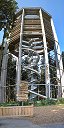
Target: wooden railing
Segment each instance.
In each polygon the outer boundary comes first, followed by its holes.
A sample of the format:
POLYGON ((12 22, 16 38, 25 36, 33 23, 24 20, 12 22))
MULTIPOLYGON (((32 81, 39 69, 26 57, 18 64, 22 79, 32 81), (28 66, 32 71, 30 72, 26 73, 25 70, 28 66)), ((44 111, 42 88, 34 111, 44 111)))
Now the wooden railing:
POLYGON ((33 116, 33 105, 29 106, 19 106, 5 107, 0 107, 0 117, 3 117, 1 116, 6 117, 11 117, 15 116, 13 117, 20 116, 33 116))

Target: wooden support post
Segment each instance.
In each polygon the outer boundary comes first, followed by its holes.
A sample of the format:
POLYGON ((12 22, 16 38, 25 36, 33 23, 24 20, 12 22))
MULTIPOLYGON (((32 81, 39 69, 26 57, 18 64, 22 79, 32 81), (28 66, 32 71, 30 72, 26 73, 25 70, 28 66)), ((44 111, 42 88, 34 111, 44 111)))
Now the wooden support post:
POLYGON ((7 69, 8 55, 8 43, 6 41, 4 50, 3 55, 2 65, 1 72, 1 80, 0 93, 1 94, 0 98, 0 102, 6 102, 6 79, 7 73, 7 69))
POLYGON ((21 21, 21 25, 20 36, 19 49, 18 64, 17 77, 17 96, 19 92, 19 86, 21 82, 21 60, 22 48, 22 43, 23 33, 23 29, 24 17, 24 9, 23 9, 21 21))
POLYGON ((45 61, 45 75, 46 89, 46 97, 49 98, 50 98, 50 80, 49 67, 48 57, 47 46, 45 33, 44 22, 43 21, 42 10, 40 8, 40 17, 42 30, 42 34, 43 38, 44 47, 45 61))

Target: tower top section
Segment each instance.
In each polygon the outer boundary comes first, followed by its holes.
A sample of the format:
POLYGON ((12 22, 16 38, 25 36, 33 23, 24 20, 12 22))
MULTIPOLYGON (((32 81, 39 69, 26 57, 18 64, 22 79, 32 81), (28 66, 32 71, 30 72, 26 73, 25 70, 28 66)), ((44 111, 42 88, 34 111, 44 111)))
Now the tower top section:
POLYGON ((13 47, 17 47, 15 46, 17 44, 18 45, 20 41, 20 34, 22 34, 22 40, 26 41, 28 42, 34 38, 39 38, 39 41, 41 41, 43 37, 44 33, 42 31, 42 26, 43 24, 45 31, 46 41, 48 44, 50 48, 51 46, 53 50, 54 38, 53 33, 51 25, 51 17, 52 19, 51 15, 44 10, 40 7, 30 7, 32 8, 28 7, 30 8, 23 8, 16 13, 16 17, 14 23, 14 25, 11 31, 10 42, 9 48, 10 46, 12 50, 12 44, 14 45, 13 47))
POLYGON ((38 15, 40 8, 42 11, 43 15, 45 15, 50 18, 52 17, 49 13, 42 8, 40 7, 30 7, 26 8, 22 8, 16 13, 16 16, 18 16, 22 14, 23 9, 24 9, 26 15, 30 15, 28 14, 33 15, 37 14, 38 15))

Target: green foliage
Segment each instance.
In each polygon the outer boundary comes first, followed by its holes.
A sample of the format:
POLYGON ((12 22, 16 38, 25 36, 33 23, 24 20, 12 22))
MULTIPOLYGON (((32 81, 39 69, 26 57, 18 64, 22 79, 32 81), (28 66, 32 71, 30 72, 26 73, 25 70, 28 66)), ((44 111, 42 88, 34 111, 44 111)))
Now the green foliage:
MULTIPOLYGON (((3 46, 7 38, 9 38, 9 34, 12 27, 14 23, 15 15, 16 12, 18 8, 17 3, 15 0, 0 0, 0 32, 3 28, 4 30, 4 32, 2 42, 1 48, 0 61, 0 68, 1 68, 2 64, 3 54, 3 46)), ((1 69, 0 69, 0 70, 1 70, 1 69)))
POLYGON ((47 99, 47 105, 55 105, 56 104, 56 100, 51 99, 47 99))
MULTIPOLYGON (((12 102, 0 103, 0 107, 4 107, 13 106, 22 106, 22 102, 20 102, 10 101, 12 102)), ((23 102, 23 106, 31 105, 33 103, 31 103, 27 101, 25 102, 23 102)))
POLYGON ((13 22, 15 13, 18 8, 17 3, 15 0, 0 0, 0 30, 6 26, 6 27, 9 31, 9 27, 12 23, 13 22))
POLYGON ((33 104, 36 106, 42 106, 51 105, 55 105, 56 103, 56 101, 52 99, 42 99, 44 100, 37 101, 33 104))
POLYGON ((34 104, 34 106, 38 106, 36 107, 41 106, 42 106, 42 103, 40 99, 39 101, 35 101, 34 104))
POLYGON ((57 104, 64 104, 64 98, 60 98, 57 100, 57 104))
POLYGON ((0 103, 0 107, 3 106, 3 107, 12 106, 18 106, 20 105, 16 102, 7 102, 9 103, 5 102, 7 103, 0 103))
POLYGON ((58 104, 64 104, 64 98, 61 98, 56 100, 54 99, 45 99, 37 101, 34 101, 34 106, 41 106, 54 105, 58 105, 56 104, 60 105, 58 104))
MULTIPOLYGON (((28 102, 30 101, 23 102, 23 106, 35 104, 33 105, 38 107, 41 106, 55 105, 57 105, 64 104, 64 98, 59 98, 61 99, 55 99, 57 100, 51 99, 43 99, 43 100, 28 102)), ((3 107, 12 106, 22 106, 22 102, 18 102, 12 101, 13 102, 4 103, 0 103, 0 107, 3 106, 3 107)))

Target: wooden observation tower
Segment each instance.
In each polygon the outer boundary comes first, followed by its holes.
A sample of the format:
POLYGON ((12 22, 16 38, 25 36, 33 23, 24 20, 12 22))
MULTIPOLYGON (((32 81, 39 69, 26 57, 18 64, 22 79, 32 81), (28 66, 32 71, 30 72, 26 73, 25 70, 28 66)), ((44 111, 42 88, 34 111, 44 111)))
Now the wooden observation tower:
MULTIPOLYGON (((15 56, 17 64, 16 67, 16 90, 18 96, 19 90, 19 85, 21 84, 22 80, 21 75, 22 77, 22 70, 26 72, 27 72, 27 80, 29 84, 28 85, 28 91, 30 94, 29 99, 33 99, 37 97, 48 98, 53 98, 62 97, 64 96, 63 92, 64 92, 62 79, 63 75, 63 70, 62 59, 60 51, 60 48, 53 21, 51 15, 50 15, 45 11, 41 8, 22 8, 16 15, 16 19, 14 23, 14 26, 11 32, 10 38, 10 42, 8 48, 10 53, 14 56, 15 56), (52 91, 57 90, 54 92, 52 91), (44 89, 44 93, 43 91, 44 89)), ((6 76, 5 76, 1 78, 4 79, 5 79, 6 76)), ((6 62, 6 59, 5 60, 6 62)), ((2 84, 1 85, 2 87, 2 84)))

